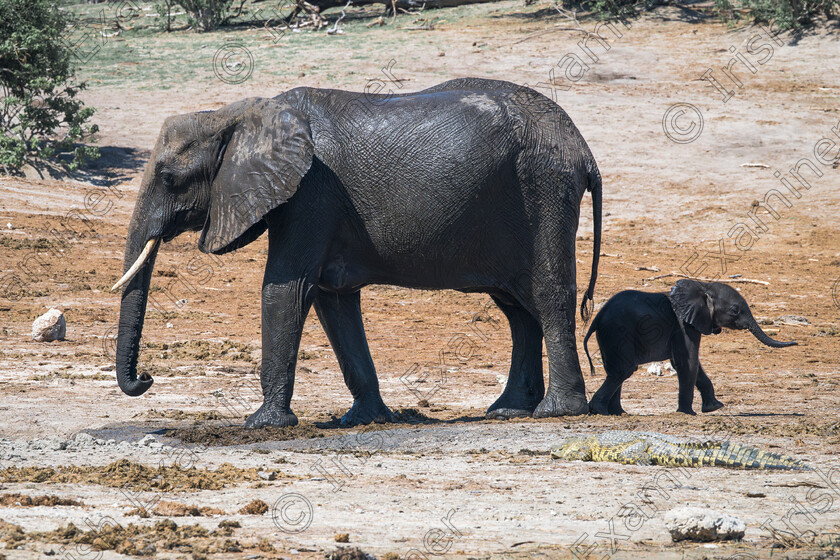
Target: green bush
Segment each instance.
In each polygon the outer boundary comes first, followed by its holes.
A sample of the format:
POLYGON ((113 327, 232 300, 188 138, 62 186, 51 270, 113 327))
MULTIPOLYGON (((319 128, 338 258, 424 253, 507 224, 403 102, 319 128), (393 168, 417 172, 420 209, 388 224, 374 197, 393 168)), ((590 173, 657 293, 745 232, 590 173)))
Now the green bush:
POLYGON ((172 30, 172 21, 173 23, 172 9, 175 3, 175 0, 160 0, 153 5, 158 17, 158 26, 162 31, 169 32, 172 30))
POLYGON ((562 0, 563 7, 569 9, 591 11, 601 19, 627 19, 636 16, 640 12, 644 10, 649 10, 660 4, 664 4, 665 0, 562 0))
MULTIPOLYGON (((840 0, 715 0, 713 8, 715 13, 725 21, 750 20, 762 23, 771 23, 780 30, 797 29, 810 24, 819 16, 834 17, 840 13, 840 0)), ((663 4, 680 4, 673 0, 562 0, 562 5, 568 9, 578 9, 590 11, 602 19, 629 18, 642 12, 663 4)))
POLYGON ((815 19, 821 15, 830 18, 836 16, 840 10, 840 0, 715 0, 715 10, 727 21, 748 18, 758 22, 771 23, 780 30, 798 29, 813 23, 815 19))
MULTIPOLYGON (((239 14, 233 14, 232 6, 236 0, 176 0, 179 5, 187 12, 189 23, 194 27, 200 31, 211 31, 224 24, 231 18, 239 14)), ((245 1, 240 1, 238 11, 240 12, 245 1)))
POLYGON ((70 168, 75 169, 86 160, 98 157, 98 148, 75 144, 88 139, 98 130, 96 125, 86 125, 95 110, 86 106, 75 97, 84 87, 83 83, 74 83, 73 54, 63 40, 68 28, 68 16, 49 0, 0 0, 0 169, 7 173, 17 170, 29 160, 56 158, 67 153, 71 154, 70 168))

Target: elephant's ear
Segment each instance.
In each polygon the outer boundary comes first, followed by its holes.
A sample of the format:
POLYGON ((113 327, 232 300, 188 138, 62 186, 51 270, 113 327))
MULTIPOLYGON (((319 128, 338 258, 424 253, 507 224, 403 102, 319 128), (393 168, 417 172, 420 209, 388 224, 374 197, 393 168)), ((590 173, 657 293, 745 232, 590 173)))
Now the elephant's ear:
POLYGON ((702 284, 694 280, 683 279, 676 282, 672 288, 669 297, 674 310, 677 316, 683 323, 688 324, 704 335, 710 335, 714 328, 712 317, 713 313, 711 297, 704 288, 702 284))
POLYGON ((308 121, 304 115, 286 105, 270 99, 258 99, 241 102, 220 110, 231 115, 220 135, 220 147, 217 164, 218 168, 211 184, 209 213, 199 241, 199 247, 203 252, 224 253, 238 248, 254 240, 264 231, 266 226, 262 221, 266 214, 291 198, 310 167, 314 156, 314 146, 308 121))

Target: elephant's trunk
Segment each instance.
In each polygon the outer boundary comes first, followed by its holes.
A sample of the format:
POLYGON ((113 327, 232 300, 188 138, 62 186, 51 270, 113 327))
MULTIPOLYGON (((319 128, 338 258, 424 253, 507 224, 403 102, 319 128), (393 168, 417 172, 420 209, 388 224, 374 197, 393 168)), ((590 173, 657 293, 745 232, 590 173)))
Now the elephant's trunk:
POLYGON ((767 335, 760 327, 755 319, 750 315, 748 322, 748 329, 759 341, 768 346, 775 348, 789 347, 797 344, 795 341, 785 342, 776 341, 767 335))
POLYGON ((159 244, 158 239, 147 240, 141 230, 146 228, 137 227, 134 218, 131 224, 126 247, 124 266, 126 274, 121 281, 125 284, 121 302, 116 353, 116 373, 119 386, 124 393, 130 396, 140 396, 148 390, 153 383, 152 377, 145 373, 137 377, 137 366, 139 349, 153 268, 159 244))

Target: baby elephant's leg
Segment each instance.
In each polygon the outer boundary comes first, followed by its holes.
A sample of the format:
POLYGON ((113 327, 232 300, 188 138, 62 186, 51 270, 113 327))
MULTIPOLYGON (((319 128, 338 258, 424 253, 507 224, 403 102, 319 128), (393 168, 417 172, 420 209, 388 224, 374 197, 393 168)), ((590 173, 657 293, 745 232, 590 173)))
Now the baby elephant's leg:
POLYGON ((621 384, 613 395, 609 403, 608 407, 608 411, 610 415, 619 415, 626 414, 621 405, 621 394, 623 383, 621 384))
POLYGON ((676 329, 670 338, 672 364, 676 370, 679 383, 678 412, 694 415, 693 407, 694 391, 700 380, 699 347, 702 335, 694 328, 676 329))
POLYGON ((696 386, 701 395, 702 401, 701 411, 704 413, 712 412, 721 408, 725 405, 716 399, 712 382, 700 364, 699 368, 696 386))
POLYGON ((604 365, 606 372, 606 379, 602 385, 590 401, 590 412, 595 414, 612 415, 619 415, 624 413, 620 402, 622 385, 625 380, 630 377, 637 367, 628 363, 623 363, 619 360, 612 360, 608 357, 604 357, 604 365))

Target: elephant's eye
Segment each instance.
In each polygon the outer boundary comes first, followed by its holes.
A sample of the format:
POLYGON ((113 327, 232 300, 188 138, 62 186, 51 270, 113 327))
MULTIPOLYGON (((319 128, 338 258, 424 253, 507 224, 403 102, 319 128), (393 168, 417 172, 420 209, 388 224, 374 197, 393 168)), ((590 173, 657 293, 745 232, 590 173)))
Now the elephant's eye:
POLYGON ((172 187, 174 182, 174 178, 171 172, 165 171, 160 173, 160 179, 163 186, 168 189, 172 187))
POLYGON ((738 316, 740 313, 740 309, 738 305, 733 305, 730 309, 730 314, 734 316, 738 316))

